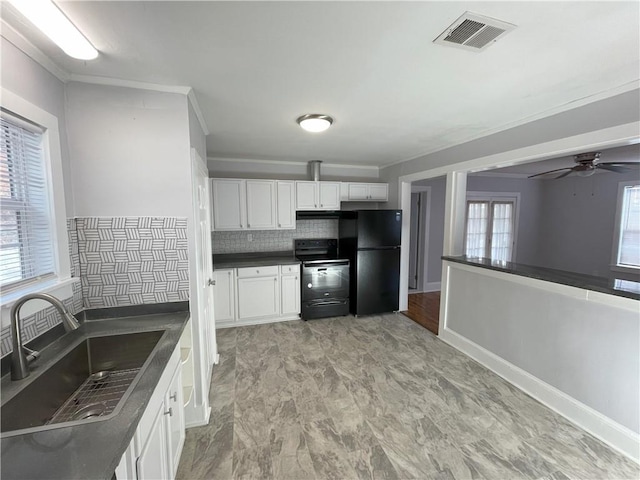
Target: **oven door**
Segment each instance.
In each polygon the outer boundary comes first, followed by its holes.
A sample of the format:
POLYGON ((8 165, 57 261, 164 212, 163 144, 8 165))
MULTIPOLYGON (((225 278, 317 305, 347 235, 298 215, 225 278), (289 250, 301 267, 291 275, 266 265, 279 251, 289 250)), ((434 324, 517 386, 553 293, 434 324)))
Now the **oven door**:
POLYGON ((301 289, 303 302, 322 299, 343 299, 349 297, 349 260, 334 262, 313 262, 303 263, 302 274, 302 282, 301 289))

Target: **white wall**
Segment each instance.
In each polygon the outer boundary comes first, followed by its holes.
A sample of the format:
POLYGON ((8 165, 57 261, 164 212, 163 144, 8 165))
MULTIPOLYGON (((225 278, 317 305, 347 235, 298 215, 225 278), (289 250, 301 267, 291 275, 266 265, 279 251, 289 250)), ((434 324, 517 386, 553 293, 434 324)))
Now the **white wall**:
POLYGON ((60 140, 64 181, 65 185, 65 200, 67 213, 69 217, 73 216, 73 195, 71 186, 69 157, 65 111, 65 84, 29 57, 3 37, 0 37, 1 64, 0 73, 0 85, 35 105, 57 117, 60 140))
POLYGON ((191 102, 188 102, 189 133, 190 137, 190 143, 191 147, 196 149, 201 159, 206 163, 206 136, 199 121, 191 102))
POLYGON ((186 95, 72 82, 67 85, 67 123, 76 216, 176 216, 187 217, 192 215, 189 147, 190 143, 188 101, 186 95))
POLYGON ((640 430, 640 308, 637 301, 469 266, 445 262, 447 285, 446 294, 443 299, 445 315, 441 337, 485 364, 550 406, 627 453, 638 455, 638 434, 640 430))

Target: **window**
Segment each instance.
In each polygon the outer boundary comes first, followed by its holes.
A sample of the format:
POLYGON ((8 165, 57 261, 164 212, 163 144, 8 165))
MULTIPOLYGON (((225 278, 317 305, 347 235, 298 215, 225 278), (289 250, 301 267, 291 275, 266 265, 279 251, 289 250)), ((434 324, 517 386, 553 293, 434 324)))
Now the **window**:
POLYGON ((54 275, 54 263, 53 242, 46 176, 45 172, 42 129, 11 115, 2 112, 0 120, 0 286, 4 291, 18 288, 22 285, 54 275))
POLYGON ((503 261, 512 261, 515 245, 515 233, 517 198, 511 194, 507 196, 495 196, 498 194, 489 194, 481 195, 476 193, 469 195, 467 201, 465 235, 465 255, 469 257, 480 257, 503 261))
MULTIPOLYGON (((58 123, 57 117, 9 90, 0 86, 0 148, 0 307, 0 317, 2 329, 10 324, 10 306, 24 294, 38 292, 52 294, 63 300, 71 297, 79 279, 71 277, 63 170, 58 123)), ((20 310, 23 317, 33 314, 49 305, 43 302, 29 302, 20 310)))
POLYGON ((614 240, 614 263, 616 267, 624 268, 640 268, 640 186, 639 182, 621 182, 619 186, 619 191, 617 211, 616 216, 617 220, 616 225, 617 225, 616 236, 614 240))

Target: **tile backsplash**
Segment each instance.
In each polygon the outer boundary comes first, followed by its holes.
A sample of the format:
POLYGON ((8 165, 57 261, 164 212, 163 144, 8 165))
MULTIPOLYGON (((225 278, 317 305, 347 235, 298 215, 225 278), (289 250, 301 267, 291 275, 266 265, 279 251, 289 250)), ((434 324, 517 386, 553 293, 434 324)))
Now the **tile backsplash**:
POLYGON ((155 217, 88 217, 77 219, 77 229, 83 299, 85 308, 91 308, 184 301, 189 299, 189 277, 187 227, 187 218, 155 217))
POLYGON ((338 219, 314 219, 312 220, 297 220, 295 230, 251 231, 212 232, 212 250, 214 254, 244 253, 251 252, 286 251, 293 251, 293 240, 299 238, 338 238, 338 219), (248 241, 248 235, 252 235, 252 241, 248 241))
MULTIPOLYGON (((72 277, 80 278, 80 282, 73 285, 73 296, 62 301, 73 315, 84 309, 117 306, 184 301, 189 299, 189 283, 187 229, 187 218, 151 217, 82 217, 68 219, 67 224, 72 277)), ((22 319, 23 342, 27 342, 57 325, 62 320, 53 306, 22 319)), ((11 341, 10 326, 0 331, 0 355, 4 356, 11 351, 11 341)))

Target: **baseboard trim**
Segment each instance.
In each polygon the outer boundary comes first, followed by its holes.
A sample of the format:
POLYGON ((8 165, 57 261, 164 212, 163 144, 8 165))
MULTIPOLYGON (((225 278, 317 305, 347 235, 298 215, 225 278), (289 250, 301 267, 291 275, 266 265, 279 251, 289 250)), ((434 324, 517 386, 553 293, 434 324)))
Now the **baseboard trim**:
POLYGON ((282 322, 286 321, 301 320, 299 316, 295 315, 290 317, 274 317, 231 322, 216 324, 216 330, 220 329, 236 327, 256 325, 282 322))
POLYGON ((635 462, 640 464, 640 435, 572 397, 489 351, 450 329, 446 328, 438 334, 440 339, 474 359, 545 405, 596 437, 635 462))
POLYGON ((425 293, 439 291, 441 290, 441 282, 429 282, 424 285, 423 292, 425 293))

